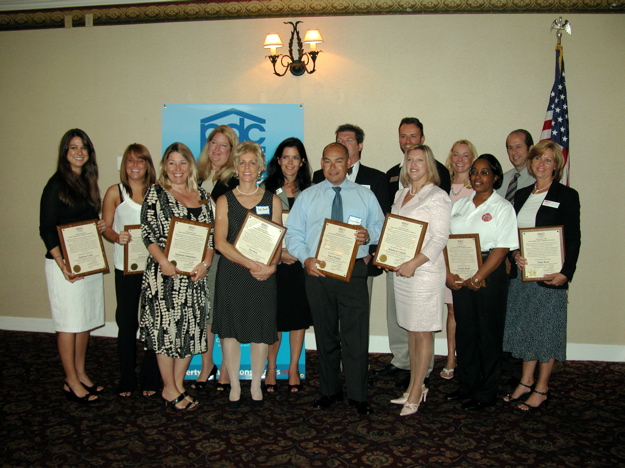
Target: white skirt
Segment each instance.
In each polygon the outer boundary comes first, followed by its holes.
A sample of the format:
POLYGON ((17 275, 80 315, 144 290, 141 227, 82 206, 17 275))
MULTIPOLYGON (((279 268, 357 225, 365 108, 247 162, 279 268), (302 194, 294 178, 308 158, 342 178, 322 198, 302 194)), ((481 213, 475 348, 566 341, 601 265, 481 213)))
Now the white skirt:
POLYGON ((66 280, 55 260, 51 259, 45 259, 45 271, 53 323, 56 332, 78 333, 95 329, 104 325, 104 302, 103 277, 102 273, 91 275, 72 283, 66 280))

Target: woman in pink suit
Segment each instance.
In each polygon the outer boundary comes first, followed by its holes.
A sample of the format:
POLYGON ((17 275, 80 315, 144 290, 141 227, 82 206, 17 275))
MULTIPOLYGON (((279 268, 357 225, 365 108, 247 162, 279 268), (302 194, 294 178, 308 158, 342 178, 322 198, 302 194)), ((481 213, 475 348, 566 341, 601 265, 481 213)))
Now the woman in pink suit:
POLYGON ((391 213, 428 223, 423 244, 420 251, 410 260, 398 266, 395 271, 394 289, 398 324, 408 331, 411 377, 407 392, 391 402, 403 405, 400 415, 404 416, 416 413, 421 401, 425 401, 428 390, 423 383, 433 352, 433 332, 442 330, 442 318, 446 273, 445 261, 442 252, 446 245, 448 239, 451 208, 451 202, 448 194, 437 186, 440 182, 434 157, 430 148, 424 145, 415 145, 406 150, 404 164, 400 173, 400 181, 405 188, 397 192, 391 213))

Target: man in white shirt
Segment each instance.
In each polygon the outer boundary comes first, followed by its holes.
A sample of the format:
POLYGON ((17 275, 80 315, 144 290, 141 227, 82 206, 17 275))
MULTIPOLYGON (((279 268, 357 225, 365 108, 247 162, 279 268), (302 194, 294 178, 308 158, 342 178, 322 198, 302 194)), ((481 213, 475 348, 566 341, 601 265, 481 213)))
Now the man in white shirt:
POLYGON ((514 168, 504 173, 503 182, 501 186, 497 191, 498 194, 514 204, 514 196, 517 190, 526 187, 535 183, 535 179, 528 173, 527 166, 527 157, 534 144, 532 136, 527 130, 522 129, 518 129, 511 132, 506 139, 506 148, 509 159, 514 168))

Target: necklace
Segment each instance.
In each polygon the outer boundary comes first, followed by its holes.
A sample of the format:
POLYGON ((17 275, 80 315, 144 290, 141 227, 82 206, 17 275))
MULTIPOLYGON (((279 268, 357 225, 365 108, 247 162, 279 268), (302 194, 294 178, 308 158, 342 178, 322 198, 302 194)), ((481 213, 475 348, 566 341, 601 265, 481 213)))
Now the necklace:
POLYGON ((423 187, 424 186, 419 187, 415 193, 412 192, 412 185, 409 190, 410 195, 415 196, 423 187))
POLYGON ((452 184, 452 187, 450 189, 452 195, 457 196, 458 196, 464 187, 464 184, 462 183, 460 184, 452 184), (453 187, 453 185, 460 185, 460 190, 459 188, 458 192, 454 192, 453 187))
POLYGON ((255 190, 253 192, 247 193, 241 191, 237 185, 236 189, 240 194, 247 195, 252 195, 256 193, 259 189, 260 187, 257 185, 255 190))
POLYGON ((536 194, 543 192, 549 189, 549 188, 552 184, 552 181, 549 185, 543 188, 539 189, 537 187, 535 183, 535 189, 534 187, 533 193, 536 194))

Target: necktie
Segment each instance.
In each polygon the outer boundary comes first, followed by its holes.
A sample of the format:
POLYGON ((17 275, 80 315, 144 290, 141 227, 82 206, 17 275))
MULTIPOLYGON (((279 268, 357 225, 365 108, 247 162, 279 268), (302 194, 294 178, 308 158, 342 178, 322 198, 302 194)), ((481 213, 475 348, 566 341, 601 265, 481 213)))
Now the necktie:
POLYGON ((514 175, 513 179, 511 180, 507 189, 505 197, 510 203, 514 203, 514 197, 517 190, 517 180, 521 173, 517 172, 514 175))
POLYGON ((333 189, 336 193, 332 204, 331 215, 331 219, 337 221, 343 222, 343 211, 342 198, 340 192, 342 187, 333 187, 333 189))

